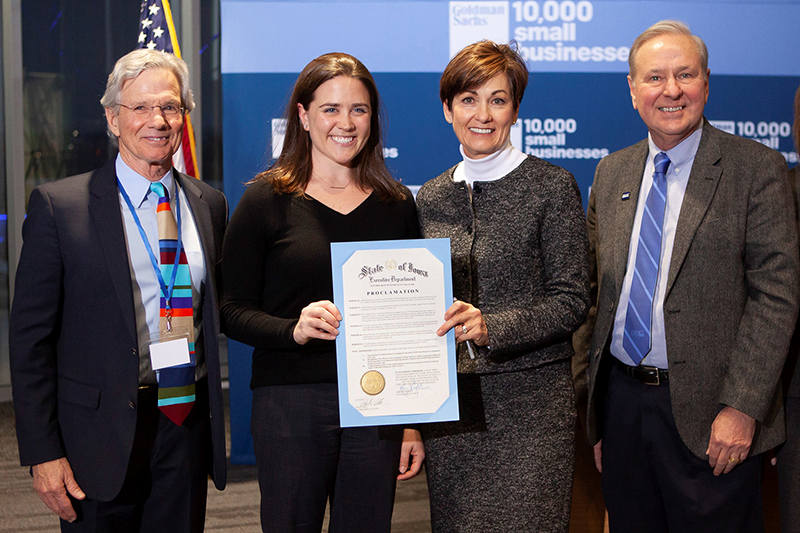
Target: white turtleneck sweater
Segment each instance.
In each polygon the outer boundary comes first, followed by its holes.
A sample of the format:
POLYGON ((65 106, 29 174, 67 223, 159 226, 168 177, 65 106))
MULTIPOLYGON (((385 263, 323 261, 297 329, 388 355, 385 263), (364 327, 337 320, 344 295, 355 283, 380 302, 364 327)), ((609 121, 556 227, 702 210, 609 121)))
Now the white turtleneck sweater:
POLYGON ((464 160, 458 164, 453 173, 454 182, 464 181, 471 189, 474 182, 479 181, 493 181, 502 178, 518 167, 527 157, 524 153, 513 147, 509 141, 505 148, 481 159, 472 159, 466 156, 462 145, 459 149, 464 160))

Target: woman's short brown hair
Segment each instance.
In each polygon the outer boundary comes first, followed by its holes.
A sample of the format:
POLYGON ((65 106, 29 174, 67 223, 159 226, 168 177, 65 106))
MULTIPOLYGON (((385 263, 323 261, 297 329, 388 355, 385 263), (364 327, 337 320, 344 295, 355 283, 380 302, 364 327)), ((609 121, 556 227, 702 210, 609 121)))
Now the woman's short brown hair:
POLYGON ((498 44, 488 40, 483 40, 466 47, 453 57, 445 69, 440 82, 440 100, 451 108, 455 96, 465 91, 476 89, 500 73, 505 74, 509 79, 515 111, 519 109, 528 81, 528 70, 524 60, 519 53, 515 41, 511 41, 508 45, 504 44, 498 44))

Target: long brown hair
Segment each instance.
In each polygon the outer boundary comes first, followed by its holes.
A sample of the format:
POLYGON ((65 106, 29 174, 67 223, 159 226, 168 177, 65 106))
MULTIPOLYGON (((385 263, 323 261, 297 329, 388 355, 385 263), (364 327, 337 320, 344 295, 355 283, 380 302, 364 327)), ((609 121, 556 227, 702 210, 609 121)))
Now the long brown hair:
POLYGON ((370 72, 356 57, 343 53, 327 53, 311 61, 300 74, 295 84, 285 112, 286 126, 283 148, 278 160, 267 170, 257 175, 253 181, 269 180, 278 194, 302 194, 310 181, 312 167, 310 134, 303 129, 298 114, 298 103, 307 109, 313 100, 315 91, 325 82, 338 76, 345 76, 361 81, 369 93, 371 110, 370 135, 361 151, 354 160, 355 184, 362 189, 373 189, 381 201, 400 200, 405 198, 402 186, 391 176, 384 162, 381 129, 382 108, 376 85, 370 72))

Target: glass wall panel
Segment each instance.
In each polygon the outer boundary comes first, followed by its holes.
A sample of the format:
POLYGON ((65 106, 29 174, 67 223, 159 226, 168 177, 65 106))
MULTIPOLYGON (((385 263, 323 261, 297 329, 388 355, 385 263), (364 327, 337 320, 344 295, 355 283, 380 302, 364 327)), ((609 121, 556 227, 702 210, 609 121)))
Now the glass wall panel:
POLYGON ((22 34, 23 44, 25 171, 26 195, 38 184, 63 177, 92 170, 103 165, 114 153, 106 134, 106 122, 99 100, 103 93, 107 77, 117 59, 135 47, 138 31, 140 4, 135 1, 90 0, 78 2, 67 0, 25 0, 22 4, 22 34))
MULTIPOLYGON (((24 91, 25 180, 27 193, 40 183, 91 170, 103 165, 115 153, 106 136, 106 122, 99 100, 104 90, 107 77, 117 59, 136 47, 139 30, 140 2, 108 0, 25 0, 22 4, 24 91)), ((203 105, 203 129, 202 133, 203 159, 204 179, 221 188, 221 139, 219 57, 219 0, 199 0, 201 4, 201 37, 202 41, 203 95, 209 95, 209 101, 203 105)), ((171 5, 177 30, 180 35, 180 1, 172 0, 171 5)))

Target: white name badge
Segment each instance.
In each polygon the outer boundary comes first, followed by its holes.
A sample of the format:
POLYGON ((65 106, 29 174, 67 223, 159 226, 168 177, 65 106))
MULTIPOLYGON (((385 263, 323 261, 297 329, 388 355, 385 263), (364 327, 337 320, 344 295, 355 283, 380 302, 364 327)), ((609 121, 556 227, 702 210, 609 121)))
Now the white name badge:
POLYGON ((153 371, 189 363, 191 360, 188 345, 188 341, 186 337, 182 337, 174 340, 150 344, 150 352, 151 364, 153 371))

